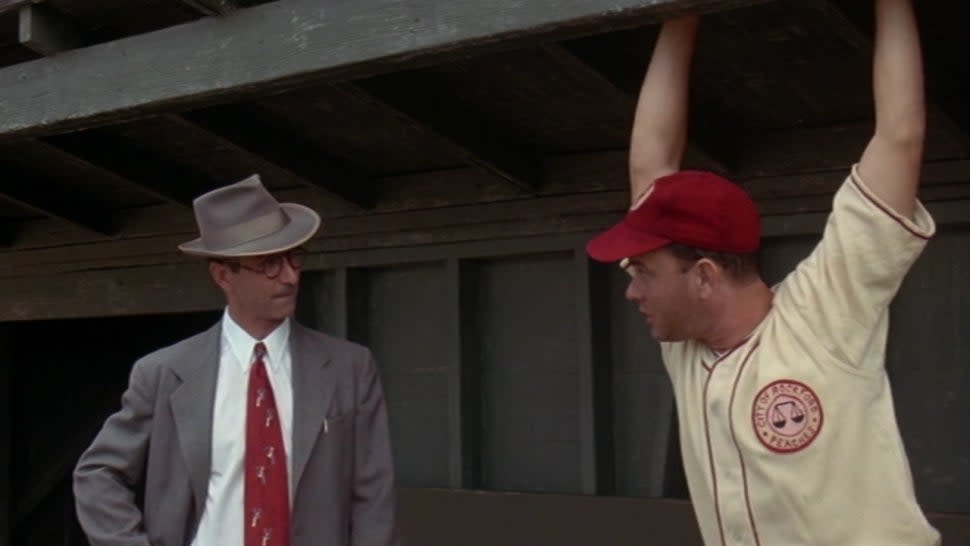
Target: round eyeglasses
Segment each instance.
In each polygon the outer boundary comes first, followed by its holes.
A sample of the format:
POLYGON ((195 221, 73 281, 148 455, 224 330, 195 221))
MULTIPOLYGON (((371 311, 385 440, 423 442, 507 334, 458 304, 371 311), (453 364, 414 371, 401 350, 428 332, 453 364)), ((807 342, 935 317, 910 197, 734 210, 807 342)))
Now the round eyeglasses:
POLYGON ((293 270, 298 271, 303 267, 307 253, 303 247, 298 247, 285 252, 271 255, 263 258, 255 265, 247 265, 239 261, 227 262, 242 269, 256 273, 260 273, 271 279, 278 277, 282 271, 284 260, 288 263, 293 270))

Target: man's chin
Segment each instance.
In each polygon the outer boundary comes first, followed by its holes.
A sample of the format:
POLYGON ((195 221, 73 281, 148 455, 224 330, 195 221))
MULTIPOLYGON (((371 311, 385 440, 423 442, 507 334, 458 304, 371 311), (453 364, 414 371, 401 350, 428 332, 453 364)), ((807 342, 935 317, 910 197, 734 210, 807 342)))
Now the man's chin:
POLYGON ((648 326, 651 335, 655 341, 660 342, 672 342, 683 341, 686 339, 683 337, 674 335, 670 332, 665 331, 652 326, 648 326))
POLYGON ((296 295, 279 296, 272 298, 272 304, 275 309, 295 309, 296 305, 296 295))
POLYGON ((294 315, 296 306, 294 302, 279 301, 276 306, 274 305, 270 313, 275 320, 282 321, 294 315))

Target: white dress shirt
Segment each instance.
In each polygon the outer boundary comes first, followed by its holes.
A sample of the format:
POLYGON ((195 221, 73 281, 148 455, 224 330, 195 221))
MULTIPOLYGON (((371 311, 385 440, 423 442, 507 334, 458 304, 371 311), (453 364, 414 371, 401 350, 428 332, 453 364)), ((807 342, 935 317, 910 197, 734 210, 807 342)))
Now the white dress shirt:
MULTIPOLYGON (((218 374, 213 415, 211 446, 211 468, 204 510, 192 546, 242 546, 244 542, 244 466, 248 380, 254 357, 254 346, 261 340, 254 339, 231 318, 227 310, 223 315, 218 374)), ((290 322, 286 320, 263 340, 267 351, 264 361, 273 391, 280 421, 290 484, 290 497, 292 501, 292 459, 291 455, 293 403, 291 373, 291 356, 289 346, 290 322)))

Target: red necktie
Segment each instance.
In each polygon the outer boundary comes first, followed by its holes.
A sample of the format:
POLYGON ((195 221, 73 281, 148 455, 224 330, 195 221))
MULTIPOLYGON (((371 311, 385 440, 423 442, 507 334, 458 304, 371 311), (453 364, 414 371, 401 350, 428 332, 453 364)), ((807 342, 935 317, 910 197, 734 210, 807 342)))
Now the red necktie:
POLYGON ((287 462, 279 419, 272 388, 264 364, 265 347, 263 343, 257 343, 254 350, 256 359, 251 368, 249 377, 246 430, 244 515, 244 526, 245 546, 290 546, 290 513, 288 487, 287 462))

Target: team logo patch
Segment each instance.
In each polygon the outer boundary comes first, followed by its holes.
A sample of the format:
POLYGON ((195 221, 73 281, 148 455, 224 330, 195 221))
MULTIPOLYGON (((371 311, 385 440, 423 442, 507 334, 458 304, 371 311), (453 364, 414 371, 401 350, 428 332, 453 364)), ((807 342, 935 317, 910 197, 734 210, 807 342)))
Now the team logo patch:
POLYGON ((799 451, 810 445, 820 432, 823 424, 823 409, 818 397, 812 389, 803 383, 794 380, 782 379, 773 382, 762 388, 755 398, 752 409, 752 420, 755 432, 762 444, 770 450, 779 453, 791 453, 799 451))

